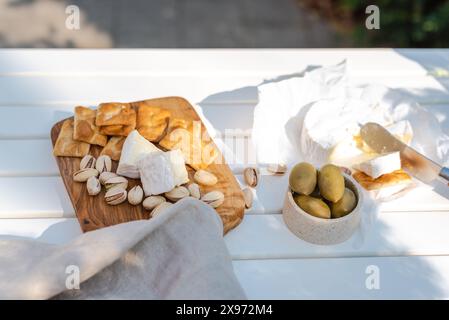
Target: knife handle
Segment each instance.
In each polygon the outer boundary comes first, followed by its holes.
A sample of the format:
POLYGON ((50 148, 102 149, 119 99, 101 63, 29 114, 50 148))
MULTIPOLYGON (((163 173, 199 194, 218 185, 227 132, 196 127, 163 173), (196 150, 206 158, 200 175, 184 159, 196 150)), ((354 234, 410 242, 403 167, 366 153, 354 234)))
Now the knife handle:
POLYGON ((445 180, 449 182, 449 168, 445 167, 441 167, 443 168, 440 170, 439 176, 445 179, 445 180))

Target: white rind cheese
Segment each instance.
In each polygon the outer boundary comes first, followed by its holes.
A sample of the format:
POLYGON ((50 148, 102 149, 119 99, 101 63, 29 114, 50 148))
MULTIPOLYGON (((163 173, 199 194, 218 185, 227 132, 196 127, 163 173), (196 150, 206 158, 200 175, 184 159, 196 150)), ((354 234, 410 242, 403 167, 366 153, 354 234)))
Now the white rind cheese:
POLYGON ((181 150, 178 149, 176 150, 169 151, 164 153, 164 156, 168 159, 171 166, 172 171, 174 179, 174 182, 175 186, 179 186, 188 182, 189 182, 188 173, 186 169, 185 162, 183 154, 181 150))
POLYGON ((167 192, 178 186, 188 182, 189 180, 183 155, 180 150, 172 150, 174 151, 164 152, 152 153, 145 156, 138 161, 138 166, 140 174, 142 185, 146 196, 157 195, 167 192))
POLYGON ((162 153, 151 153, 140 159, 138 163, 141 181, 146 196, 157 195, 167 192, 171 190, 175 187, 174 177, 172 167, 167 157, 162 153))
MULTIPOLYGON (((361 125, 367 122, 376 122, 385 126, 394 123, 382 106, 370 106, 362 99, 335 99, 321 100, 314 103, 307 112, 304 119, 301 138, 301 149, 306 161, 313 163, 320 166, 329 162, 329 157, 333 148, 340 143, 345 141, 350 142, 354 137, 359 135, 361 125)), ((360 153, 354 145, 354 153, 360 153)))
POLYGON ((301 133, 300 148, 305 161, 321 166, 327 163, 331 163, 349 168, 358 163, 362 162, 373 155, 374 152, 365 144, 361 141, 360 134, 360 129, 362 125, 368 122, 375 122, 380 124, 405 143, 410 143, 412 139, 413 133, 409 121, 404 120, 395 122, 391 115, 391 111, 386 105, 378 104, 369 104, 363 100, 355 98, 349 99, 334 99, 322 100, 315 102, 305 114, 301 133))
POLYGON ((148 154, 156 152, 162 153, 163 152, 154 145, 139 134, 136 129, 129 134, 124 143, 117 171, 117 174, 123 176, 131 178, 136 179, 140 177, 139 171, 137 163, 141 158, 148 154))
POLYGON ((394 152, 388 154, 382 155, 361 163, 354 167, 359 170, 370 176, 375 179, 376 179, 382 175, 401 169, 401 163, 400 156, 399 152, 394 152))

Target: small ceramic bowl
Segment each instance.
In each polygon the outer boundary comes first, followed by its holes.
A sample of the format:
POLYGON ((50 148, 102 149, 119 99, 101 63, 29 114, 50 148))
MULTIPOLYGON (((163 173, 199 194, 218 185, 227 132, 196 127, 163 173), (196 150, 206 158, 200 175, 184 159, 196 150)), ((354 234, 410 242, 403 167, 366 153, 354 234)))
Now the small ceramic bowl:
POLYGON ((319 218, 311 215, 303 210, 294 202, 291 190, 287 191, 283 209, 283 218, 288 228, 298 237, 306 241, 314 244, 327 245, 337 244, 349 239, 358 227, 360 223, 361 209, 363 206, 363 192, 353 178, 349 175, 343 174, 345 181, 345 186, 353 191, 357 198, 357 204, 353 211, 346 215, 340 218, 330 219, 319 218))

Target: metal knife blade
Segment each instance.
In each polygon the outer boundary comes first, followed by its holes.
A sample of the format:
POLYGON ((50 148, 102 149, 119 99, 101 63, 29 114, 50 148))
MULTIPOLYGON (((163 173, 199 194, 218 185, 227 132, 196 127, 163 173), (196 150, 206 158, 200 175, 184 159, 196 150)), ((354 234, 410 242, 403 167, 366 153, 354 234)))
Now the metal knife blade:
POLYGON ((377 153, 381 154, 399 151, 401 159, 402 167, 411 174, 420 180, 426 183, 429 183, 437 179, 441 176, 447 179, 443 174, 446 169, 434 162, 399 140, 395 137, 386 129, 382 126, 376 123, 367 123, 361 127, 360 133, 364 142, 377 153))

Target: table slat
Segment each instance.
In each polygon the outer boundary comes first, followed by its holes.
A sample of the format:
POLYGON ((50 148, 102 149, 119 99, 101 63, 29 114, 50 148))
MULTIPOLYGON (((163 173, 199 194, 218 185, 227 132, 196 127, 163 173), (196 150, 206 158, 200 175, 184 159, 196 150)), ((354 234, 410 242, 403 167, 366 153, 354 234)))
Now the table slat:
MULTIPOLYGON (((219 75, 207 76, 152 76, 144 75, 140 76, 132 75, 104 76, 72 76, 68 75, 44 76, 8 76, 0 77, 0 105, 9 106, 53 103, 54 104, 96 104, 107 101, 131 101, 164 96, 181 96, 187 99, 192 103, 256 103, 258 98, 256 86, 268 79, 277 78, 280 74, 268 74, 260 76, 249 76, 219 75)), ((449 102, 449 78, 439 78, 438 80, 431 76, 393 76, 371 77, 350 77, 349 85, 381 84, 394 88, 398 88, 410 93, 416 101, 438 103, 449 102)))
POLYGON ((299 259, 277 260, 251 260, 233 261, 234 268, 236 275, 247 295, 250 299, 449 299, 449 256, 418 256, 416 257, 356 258, 346 259, 299 259), (369 290, 366 285, 367 279, 374 269, 366 269, 370 267, 379 269, 379 290, 369 290))
POLYGON ((82 73, 105 74, 122 73, 153 74, 158 73, 169 74, 198 74, 203 72, 214 73, 230 73, 234 74, 275 72, 288 73, 302 70, 311 65, 333 65, 347 58, 350 72, 359 75, 425 75, 427 70, 420 64, 424 61, 432 61, 441 56, 448 56, 448 50, 434 50, 428 51, 416 49, 258 49, 178 49, 174 50, 154 49, 139 50, 117 49, 107 51, 101 50, 43 49, 0 50, 0 74, 23 74, 82 73))
MULTIPOLYGON (((366 229, 363 240, 356 235, 344 243, 333 246, 320 246, 310 244, 299 239, 288 230, 283 221, 281 215, 247 215, 240 226, 225 237, 225 241, 232 257, 235 260, 298 259, 312 258, 375 257, 402 256, 446 255, 449 238, 446 227, 449 222, 449 212, 417 212, 415 213, 381 213, 376 221, 366 229)), ((53 243, 63 244, 72 239, 81 233, 78 222, 75 218, 67 219, 0 219, 0 234, 18 237, 27 237, 53 243), (48 230, 60 235, 66 231, 67 235, 61 238, 41 237, 48 230)))

